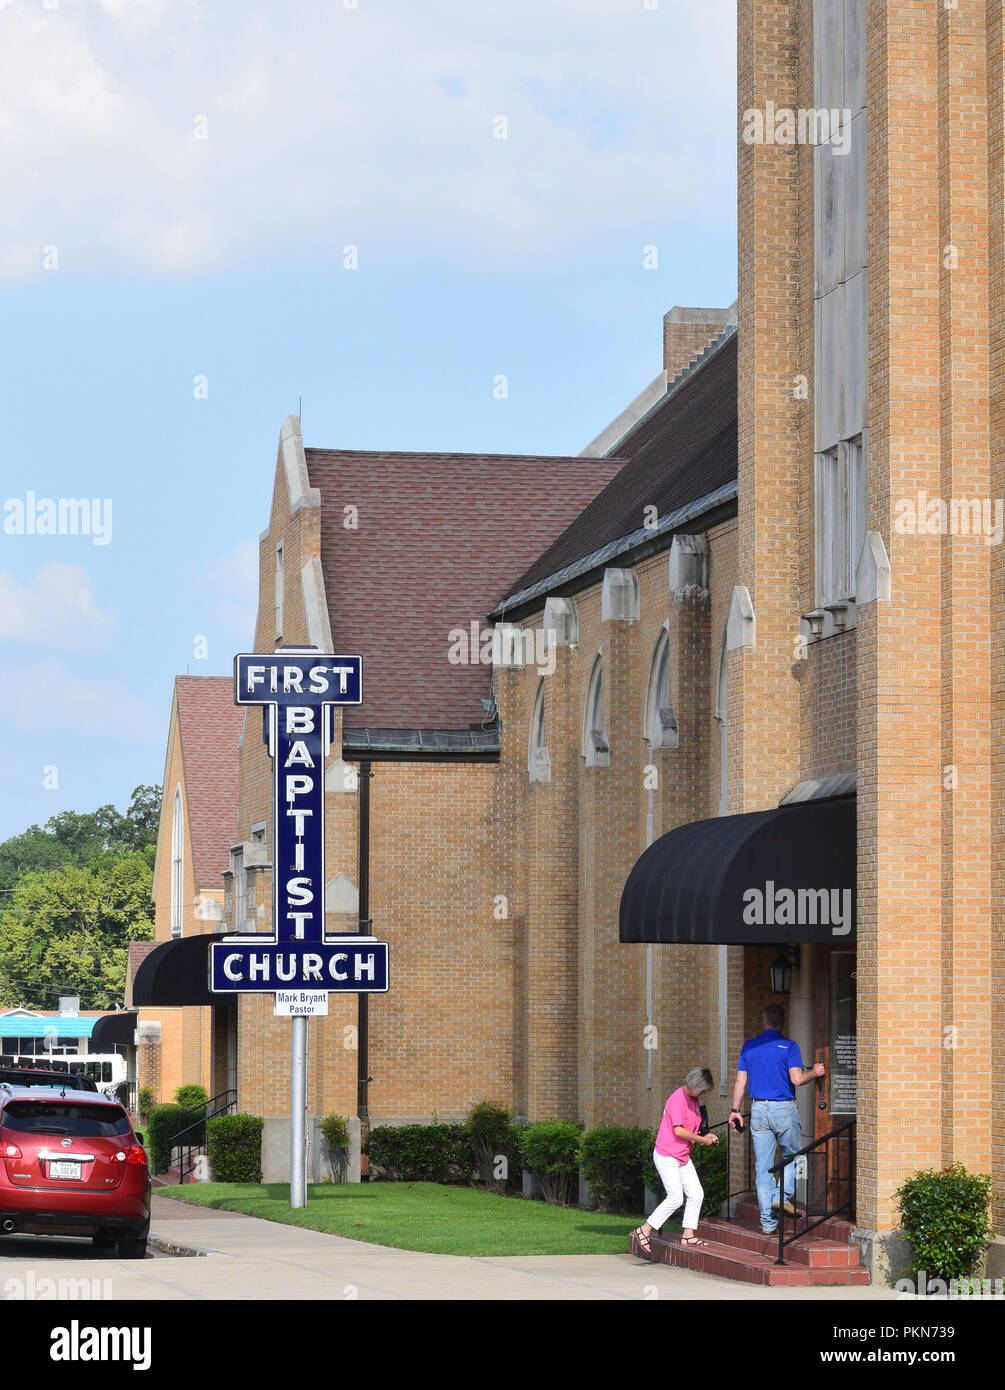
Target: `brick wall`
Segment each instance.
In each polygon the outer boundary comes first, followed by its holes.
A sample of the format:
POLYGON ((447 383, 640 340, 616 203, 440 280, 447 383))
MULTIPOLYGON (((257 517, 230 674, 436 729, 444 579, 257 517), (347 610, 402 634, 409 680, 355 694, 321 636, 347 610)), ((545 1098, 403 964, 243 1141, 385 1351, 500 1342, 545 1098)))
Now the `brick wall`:
MULTIPOLYGON (((892 525, 898 502, 925 489, 931 497, 1001 497, 1003 478, 991 441, 1002 409, 996 385, 1002 359, 1002 44, 1000 7, 929 5, 918 0, 868 3, 869 528, 882 534, 892 566, 893 602, 859 606, 856 631, 810 645, 805 661, 792 661, 795 624, 813 602, 813 150, 739 144, 740 540, 738 581, 749 586, 757 618, 757 650, 731 656, 731 776, 738 811, 772 804, 791 781, 856 769, 858 781, 859 1224, 883 1231, 895 1225, 892 1192, 910 1171, 955 1161, 1003 1174, 1003 1131, 989 1092, 1001 1050, 1002 939, 994 836, 1000 835, 1002 673, 995 636, 1001 619, 1001 551, 972 536, 902 534, 892 525), (809 384, 803 400, 791 390, 800 374, 809 384)), ((739 108, 813 104, 812 0, 742 1, 739 7, 739 108)))

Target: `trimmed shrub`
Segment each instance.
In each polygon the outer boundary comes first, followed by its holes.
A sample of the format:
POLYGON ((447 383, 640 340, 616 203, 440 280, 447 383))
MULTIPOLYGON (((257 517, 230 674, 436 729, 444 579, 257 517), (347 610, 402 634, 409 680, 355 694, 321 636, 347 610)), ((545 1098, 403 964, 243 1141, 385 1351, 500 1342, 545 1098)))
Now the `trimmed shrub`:
POLYGON ((155 1102, 155 1094, 152 1088, 148 1087, 140 1087, 138 1093, 138 1117, 145 1122, 155 1102))
POLYGON ((651 1191, 659 1195, 661 1199, 665 1194, 665 1190, 657 1169, 653 1160, 653 1150, 655 1145, 656 1131, 651 1131, 650 1136, 651 1141, 647 1155, 643 1163, 643 1175, 644 1185, 651 1191))
POLYGON ((627 1211, 638 1212, 642 1211, 645 1159, 651 1156, 653 1141, 651 1132, 646 1129, 599 1126, 588 1131, 582 1136, 579 1147, 579 1161, 600 1211, 627 1211))
POLYGON ((519 1131, 512 1123, 513 1111, 484 1099, 472 1106, 465 1123, 465 1133, 486 1190, 502 1194, 521 1183, 522 1169, 519 1157, 519 1131))
POLYGON ((377 1176, 390 1180, 403 1181, 468 1182, 476 1165, 474 1154, 467 1139, 464 1126, 457 1124, 412 1125, 400 1126, 377 1126, 369 1132, 368 1149, 372 1173, 374 1166, 381 1171, 377 1176))
POLYGON ((262 1181, 261 1152, 263 1121, 261 1116, 240 1113, 217 1116, 209 1121, 207 1147, 214 1180, 223 1182, 244 1183, 257 1183, 262 1181))
POLYGON ((703 1146, 693 1145, 692 1155, 699 1178, 705 1193, 700 1214, 706 1218, 718 1216, 729 1189, 728 1157, 729 1147, 722 1129, 717 1131, 720 1140, 716 1145, 703 1146))
POLYGON ((175 1135, 192 1121, 190 1113, 176 1104, 159 1104, 151 1107, 147 1120, 145 1138, 151 1173, 156 1175, 165 1172, 170 1165, 175 1135))
POLYGON ((208 1103, 209 1098, 205 1088, 196 1083, 186 1083, 177 1088, 174 1097, 174 1102, 183 1108, 197 1113, 204 1111, 208 1103))
POLYGON ((520 1137, 520 1150, 523 1167, 540 1179, 544 1200, 552 1204, 569 1205, 577 1194, 579 1168, 578 1148, 583 1126, 576 1122, 555 1120, 531 1123, 523 1127, 520 1137))
POLYGON ((196 1083, 185 1083, 175 1091, 174 1103, 180 1106, 187 1112, 188 1118, 183 1128, 194 1126, 185 1136, 185 1142, 197 1146, 206 1144, 206 1125, 198 1122, 204 1119, 208 1105, 208 1096, 204 1088, 196 1083))
POLYGON ((902 1233, 912 1249, 912 1273, 916 1276, 923 1271, 930 1277, 946 1281, 971 1277, 980 1273, 984 1253, 994 1234, 990 1216, 995 1191, 991 1175, 969 1173, 961 1163, 940 1171, 924 1170, 909 1177, 894 1195, 899 1205, 902 1233))
POLYGON ((345 1182, 348 1164, 348 1153, 351 1141, 349 1122, 346 1117, 331 1113, 322 1118, 319 1123, 319 1128, 327 1149, 333 1182, 345 1182))

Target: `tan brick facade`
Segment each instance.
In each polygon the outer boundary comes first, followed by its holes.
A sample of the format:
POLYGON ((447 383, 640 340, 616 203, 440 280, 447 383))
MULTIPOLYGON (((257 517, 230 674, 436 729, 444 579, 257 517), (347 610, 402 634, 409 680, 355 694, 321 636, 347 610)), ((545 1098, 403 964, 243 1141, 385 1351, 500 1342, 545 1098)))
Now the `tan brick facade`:
MULTIPOLYGON (((1005 1128, 993 1095, 1005 1038, 1005 936, 1001 884, 1005 725, 1002 552, 973 536, 902 535, 893 524, 899 500, 925 488, 932 497, 1002 497, 1005 479, 991 439, 1004 437, 1005 233, 1000 195, 1005 134, 1001 10, 868 0, 868 530, 881 538, 891 566, 891 599, 859 597, 854 627, 805 643, 801 623, 818 602, 815 491, 814 149, 739 143, 738 496, 736 515, 698 529, 708 555, 707 585, 671 593, 668 534, 629 562, 638 585, 638 618, 602 617, 602 566, 561 590, 574 603, 579 631, 544 676, 534 664, 496 669, 493 688, 501 721, 499 760, 373 762, 370 913, 375 934, 390 943, 391 992, 370 1001, 369 1105, 372 1122, 458 1117, 484 1096, 510 1104, 521 1115, 652 1126, 688 1066, 709 1064, 717 1083, 709 1116, 722 1119, 741 1042, 759 1029, 773 947, 636 946, 618 942, 618 905, 627 875, 649 841, 693 820, 772 809, 798 782, 857 775, 858 1225, 881 1235, 895 1227, 893 1191, 913 1170, 959 1161, 1005 1180, 1005 1128), (664 633, 669 649, 669 703, 677 717, 677 746, 650 747, 645 716, 655 653, 664 633), (598 657, 609 758, 593 765, 583 752, 587 696, 598 657), (750 593, 757 640, 724 654, 727 622, 737 585, 750 593), (547 780, 530 777, 531 721, 543 684, 547 780)), ((313 607, 304 569, 323 561, 320 499, 298 484, 281 449, 268 530, 262 537, 256 649, 324 640, 329 611, 338 613, 338 577, 326 571, 322 608, 313 607), (284 572, 282 628, 274 623, 278 545, 284 572)), ((739 0, 738 108, 809 107, 814 102, 813 0, 739 0)), ((279 1117, 289 1106, 289 1024, 272 1016, 271 998, 241 998, 238 1061, 240 1107, 279 1117)), ((331 1017, 311 1023, 308 1110, 356 1111, 356 998, 331 996, 331 1017)), ((328 770, 326 875, 344 874, 358 888, 358 791, 343 778, 340 718, 328 770)), ((262 821, 271 848, 271 773, 254 709, 241 743, 240 842, 262 821)), ((792 1032, 811 1062, 821 952, 804 944, 789 1003, 792 1032)), ((184 1024, 184 1055, 219 1058, 216 1037, 197 1021, 184 1024)), ((269 871, 256 874, 258 929, 269 926, 269 871)), ((680 324, 673 351, 690 352, 708 326, 680 324)), ((530 632, 544 625, 544 593, 518 619, 530 632)), ((809 1087, 802 1099, 805 1142, 812 1138, 816 1100, 809 1087)), ((354 930, 352 913, 329 917, 329 929, 354 930)))
MULTIPOLYGON (((757 619, 757 652, 744 652, 734 681, 742 741, 737 787, 744 810, 773 805, 785 779, 858 770, 858 1224, 882 1232, 894 1225, 893 1191, 909 1172, 955 1161, 1003 1177, 1003 1129, 992 1093, 1001 1044, 1002 921, 993 883, 1000 789, 999 660, 991 632, 1000 619, 1001 550, 972 535, 902 535, 894 523, 899 501, 925 489, 931 498, 1001 498, 1002 482, 991 441, 1000 398, 993 375, 1001 332, 1002 221, 1001 184, 1001 8, 868 0, 867 10, 868 406, 868 528, 882 536, 891 566, 892 600, 859 605, 856 630, 810 645, 805 662, 791 660, 799 616, 813 606, 813 149, 740 144, 740 582, 750 588, 757 619), (799 756, 779 735, 799 727, 799 756), (809 383, 809 396, 791 390, 801 373, 809 383)), ((739 108, 813 105, 813 6, 807 0, 739 5, 739 108)))

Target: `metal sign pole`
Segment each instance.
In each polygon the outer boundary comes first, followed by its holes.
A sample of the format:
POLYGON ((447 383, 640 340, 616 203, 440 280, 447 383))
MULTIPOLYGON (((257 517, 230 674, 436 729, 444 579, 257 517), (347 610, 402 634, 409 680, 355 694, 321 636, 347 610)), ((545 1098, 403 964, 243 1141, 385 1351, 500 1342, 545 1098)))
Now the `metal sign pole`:
POLYGON ((270 932, 247 931, 248 920, 234 923, 238 930, 210 947, 210 987, 214 993, 272 993, 275 1016, 291 1015, 290 1168, 289 1207, 299 1210, 307 1206, 307 1075, 308 1015, 327 1015, 329 993, 382 993, 388 990, 388 945, 360 933, 328 935, 325 920, 324 763, 332 748, 332 709, 337 705, 359 705, 362 701, 362 657, 323 654, 313 647, 284 647, 273 653, 236 655, 234 666, 235 703, 266 707, 263 735, 273 767, 273 908, 270 932))
POLYGON ((306 1185, 306 1083, 307 1031, 308 1019, 304 1016, 293 1016, 292 1021, 291 1127, 290 1174, 290 1209, 305 1208, 307 1204, 306 1185))

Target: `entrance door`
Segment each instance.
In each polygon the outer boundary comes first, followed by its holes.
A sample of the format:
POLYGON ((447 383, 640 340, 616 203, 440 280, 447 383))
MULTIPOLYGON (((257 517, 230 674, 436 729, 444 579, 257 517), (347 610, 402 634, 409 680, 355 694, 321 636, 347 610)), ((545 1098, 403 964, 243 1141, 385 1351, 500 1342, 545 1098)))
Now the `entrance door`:
MULTIPOLYGON (((815 1082, 815 1113, 814 1137, 820 1139, 856 1117, 857 1087, 856 951, 853 947, 817 945, 815 951, 815 1061, 825 1062, 826 1076, 815 1082)), ((824 1147, 827 1158, 812 1156, 811 1184, 817 1203, 825 1203, 828 1210, 847 1202, 853 1179, 853 1146, 845 1136, 824 1147)))

